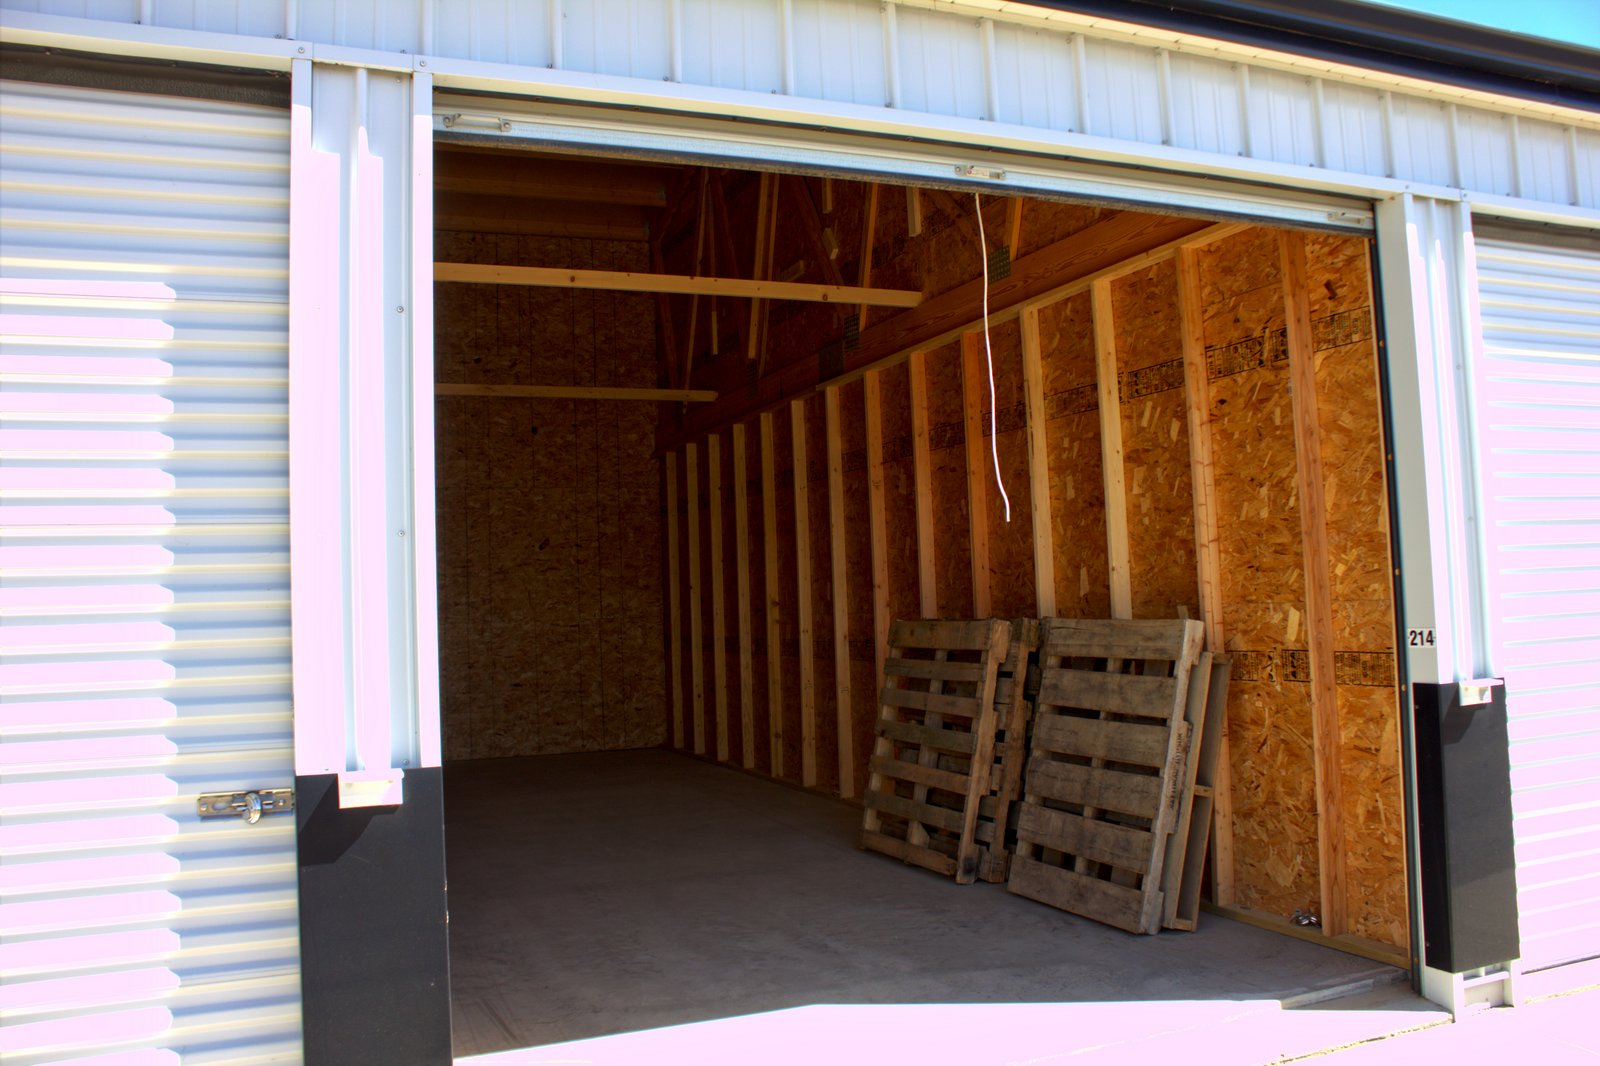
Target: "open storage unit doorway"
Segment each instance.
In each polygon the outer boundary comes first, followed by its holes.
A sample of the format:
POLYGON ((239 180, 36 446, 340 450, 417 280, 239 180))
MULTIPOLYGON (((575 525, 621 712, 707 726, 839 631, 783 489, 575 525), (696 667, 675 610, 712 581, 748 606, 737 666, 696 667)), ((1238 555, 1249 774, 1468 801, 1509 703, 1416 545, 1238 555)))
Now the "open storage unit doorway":
POLYGON ((954 907, 969 953, 1037 985, 985 991, 998 1000, 1250 996, 1407 966, 1411 939, 1387 494, 1368 240, 1354 233, 1297 229, 1054 198, 974 197, 958 185, 910 185, 741 167, 518 150, 472 136, 436 149, 435 260, 441 670, 458 1051, 491 1050, 816 1002, 962 1002, 971 977, 957 950, 908 950, 915 913, 954 907), (1255 946, 1256 930, 1206 917, 1202 933, 1135 939, 983 886, 956 886, 853 846, 860 797, 870 754, 886 635, 891 618, 1175 618, 1203 618, 1212 647, 1233 657, 1226 749, 1213 782, 1209 895, 1225 913, 1347 951, 1255 946), (515 955, 533 975, 513 994, 515 955), (1100 978, 1126 962, 1121 990, 1100 978), (880 981, 886 964, 915 979, 880 981))

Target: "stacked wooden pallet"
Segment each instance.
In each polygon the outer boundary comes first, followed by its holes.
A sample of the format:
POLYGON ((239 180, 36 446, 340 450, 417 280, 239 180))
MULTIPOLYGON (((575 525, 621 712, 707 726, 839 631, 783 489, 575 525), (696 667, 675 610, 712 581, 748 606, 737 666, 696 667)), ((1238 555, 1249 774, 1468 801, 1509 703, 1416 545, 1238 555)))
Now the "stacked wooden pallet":
POLYGON ((1052 619, 1045 622, 1041 652, 1041 682, 1010 878, 1009 891, 1137 933, 1159 932, 1166 915, 1167 865, 1172 860, 1180 872, 1183 860, 1169 849, 1192 789, 1190 678, 1200 660, 1204 627, 1193 621, 1090 621, 1052 619))
POLYGON ((894 622, 865 801, 863 845, 970 883, 977 878, 1010 885, 1010 891, 1135 932, 1195 928, 1229 664, 1201 649, 1202 627, 1193 621, 1026 620, 894 622))
POLYGON ((980 857, 976 833, 980 800, 988 793, 996 740, 995 690, 999 668, 1010 647, 1010 625, 1003 620, 977 621, 897 621, 892 624, 873 753, 864 797, 863 846, 969 883, 978 876, 980 857))

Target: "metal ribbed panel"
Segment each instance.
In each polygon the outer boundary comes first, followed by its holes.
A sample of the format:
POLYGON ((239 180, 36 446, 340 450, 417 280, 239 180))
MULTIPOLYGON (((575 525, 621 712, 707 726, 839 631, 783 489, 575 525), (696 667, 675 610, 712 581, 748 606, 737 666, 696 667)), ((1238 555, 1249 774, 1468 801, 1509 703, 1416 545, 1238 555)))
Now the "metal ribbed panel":
POLYGON ((1480 238, 1477 248, 1484 349, 1477 381, 1493 669, 1507 678, 1514 816, 1524 965, 1533 968, 1600 955, 1600 245, 1582 250, 1480 238))
POLYGON ((144 1049, 147 1061, 197 1063, 295 1061, 300 1047, 295 819, 199 821, 199 793, 292 786, 287 503, 287 112, 162 97, 6 83, 0 102, 0 610, 0 891, 0 1057, 17 1065, 144 1049))
MULTIPOLYGON (((1096 135, 1134 146, 1170 146, 1214 154, 1215 166, 1232 170, 1241 158, 1297 167, 1306 181, 1397 178, 1432 196, 1447 189, 1522 199, 1535 206, 1600 208, 1600 131, 1591 119, 1455 91, 1307 61, 1050 10, 912 0, 413 0, 146 0, 154 25, 526 66, 895 109, 943 118, 991 120, 1024 129, 1096 135)), ((127 0, 0 0, 0 8, 132 23, 146 5, 127 0)), ((1204 160, 1186 169, 1205 174, 1204 160)))

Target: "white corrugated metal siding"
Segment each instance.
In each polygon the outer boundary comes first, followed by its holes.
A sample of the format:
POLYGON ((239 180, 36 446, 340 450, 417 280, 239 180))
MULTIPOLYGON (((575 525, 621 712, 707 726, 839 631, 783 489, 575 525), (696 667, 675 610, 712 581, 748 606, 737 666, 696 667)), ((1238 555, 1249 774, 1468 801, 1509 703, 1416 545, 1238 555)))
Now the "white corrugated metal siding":
MULTIPOLYGON (((388 52, 546 69, 891 110, 899 116, 993 121, 1000 137, 1032 131, 1106 138, 1116 145, 1150 147, 1150 161, 1170 169, 1164 147, 1202 153, 1179 164, 1180 171, 1236 167, 1242 159, 1257 161, 1265 173, 1287 164, 1307 180, 1399 179, 1418 192, 1452 189, 1561 208, 1600 208, 1600 127, 1591 116, 1308 60, 1029 5, 867 0, 317 0, 0 0, 0 9, 247 36, 270 37, 388 52)), ((569 87, 563 79, 550 86, 559 97, 569 87)))
POLYGON ((201 821, 195 811, 199 793, 293 786, 289 635, 286 366, 289 113, 285 110, 11 82, 0 85, 0 533, 0 652, 0 890, 0 1057, 11 1066, 125 1052, 138 1063, 297 1061, 300 1047, 295 818, 201 821))
POLYGON ((1510 727, 1514 819, 1523 964, 1532 969, 1600 955, 1600 241, 1590 236, 1587 249, 1479 237, 1477 248, 1483 351, 1476 379, 1492 669, 1506 678, 1510 727))

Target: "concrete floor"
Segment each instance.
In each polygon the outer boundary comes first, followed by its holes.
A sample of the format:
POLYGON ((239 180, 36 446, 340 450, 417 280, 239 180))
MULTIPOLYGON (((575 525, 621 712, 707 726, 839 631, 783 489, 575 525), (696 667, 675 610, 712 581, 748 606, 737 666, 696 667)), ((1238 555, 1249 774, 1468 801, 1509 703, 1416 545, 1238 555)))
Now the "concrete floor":
POLYGON ((1097 1020, 1151 1000, 1193 1011, 1283 1010, 1370 988, 1396 1010, 1411 1009, 1399 970, 1207 914, 1195 934, 1129 935, 1009 894, 1000 885, 962 885, 854 846, 861 812, 843 803, 661 750, 462 762, 445 767, 455 1051, 463 1056, 746 1016, 823 1005, 1100 1005, 1097 1020))

